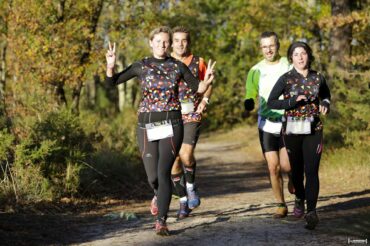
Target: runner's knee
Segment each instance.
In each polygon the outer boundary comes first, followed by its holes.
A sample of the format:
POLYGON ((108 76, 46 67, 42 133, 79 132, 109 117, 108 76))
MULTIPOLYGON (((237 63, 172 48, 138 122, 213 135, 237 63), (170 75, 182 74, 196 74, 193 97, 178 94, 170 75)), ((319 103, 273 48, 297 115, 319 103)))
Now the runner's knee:
POLYGON ((280 167, 278 162, 276 161, 271 160, 269 161, 268 162, 268 167, 270 175, 277 176, 279 175, 280 171, 280 167))
POLYGON ((267 162, 270 175, 274 175, 274 176, 279 174, 280 170, 279 161, 279 157, 277 152, 275 151, 271 151, 269 152, 265 152, 265 158, 267 162))

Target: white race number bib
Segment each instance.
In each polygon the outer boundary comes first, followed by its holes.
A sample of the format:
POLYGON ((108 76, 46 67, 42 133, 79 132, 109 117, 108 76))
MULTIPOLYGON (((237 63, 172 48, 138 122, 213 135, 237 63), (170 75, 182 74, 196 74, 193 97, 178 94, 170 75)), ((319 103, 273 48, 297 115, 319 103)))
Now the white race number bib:
POLYGON ((311 122, 314 120, 310 118, 294 120, 290 117, 288 117, 286 129, 286 133, 287 135, 294 134, 311 134, 311 122))
POLYGON ((157 140, 166 138, 171 137, 175 134, 173 134, 173 129, 172 124, 170 120, 167 121, 157 122, 145 124, 145 129, 146 127, 148 141, 155 141, 157 140))
POLYGON ((194 103, 192 102, 181 102, 181 113, 184 114, 188 114, 192 112, 194 112, 194 103))

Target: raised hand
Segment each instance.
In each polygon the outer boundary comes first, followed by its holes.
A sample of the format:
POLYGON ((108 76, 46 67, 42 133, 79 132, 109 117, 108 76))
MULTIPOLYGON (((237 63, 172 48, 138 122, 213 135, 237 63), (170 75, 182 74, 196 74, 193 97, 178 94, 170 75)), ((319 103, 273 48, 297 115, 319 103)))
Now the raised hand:
POLYGON ((106 54, 107 68, 112 69, 113 69, 115 65, 116 55, 115 56, 116 49, 116 45, 117 44, 113 43, 113 47, 109 41, 109 46, 106 54))
POLYGON ((208 63, 208 65, 205 73, 204 82, 208 84, 212 82, 214 78, 214 67, 216 63, 216 61, 212 63, 212 62, 211 58, 208 63))

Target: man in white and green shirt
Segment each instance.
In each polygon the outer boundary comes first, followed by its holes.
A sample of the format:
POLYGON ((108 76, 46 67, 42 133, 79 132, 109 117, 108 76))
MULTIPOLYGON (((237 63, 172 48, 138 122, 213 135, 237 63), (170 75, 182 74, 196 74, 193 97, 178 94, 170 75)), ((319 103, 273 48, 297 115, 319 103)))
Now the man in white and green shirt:
MULTIPOLYGON (((283 179, 281 174, 281 170, 285 172, 290 172, 290 166, 288 157, 281 134, 283 110, 272 110, 267 107, 267 101, 271 91, 279 77, 290 70, 290 65, 286 57, 279 56, 279 41, 275 32, 263 32, 260 37, 260 46, 264 59, 251 68, 248 74, 246 85, 246 94, 244 103, 246 115, 253 109, 257 97, 258 99, 258 125, 260 141, 263 153, 268 165, 271 183, 274 196, 277 201, 278 205, 274 218, 282 218, 286 216, 288 212, 284 197, 283 188, 283 179)), ((290 181, 289 188, 289 192, 295 192, 290 181)))

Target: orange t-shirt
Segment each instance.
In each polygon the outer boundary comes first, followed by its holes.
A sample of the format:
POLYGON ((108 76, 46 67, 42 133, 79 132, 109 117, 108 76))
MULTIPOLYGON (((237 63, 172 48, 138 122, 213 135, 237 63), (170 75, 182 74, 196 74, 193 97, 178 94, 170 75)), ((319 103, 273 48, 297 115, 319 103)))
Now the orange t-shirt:
MULTIPOLYGON (((198 72, 199 78, 200 80, 204 80, 205 74, 207 68, 207 64, 205 62, 203 58, 199 57, 199 74, 198 72)), ((193 58, 193 54, 190 54, 189 56, 185 58, 182 62, 188 66, 189 66, 193 58)))
MULTIPOLYGON (((194 104, 194 112, 191 112, 186 114, 182 114, 183 121, 184 123, 195 122, 200 122, 202 118, 202 114, 197 113, 196 110, 201 100, 202 96, 199 94, 195 92, 195 93, 190 90, 187 88, 181 83, 180 84, 180 100, 182 101, 186 101, 191 100, 194 104)), ((205 75, 207 67, 207 65, 204 60, 205 59, 201 58, 194 59, 194 57, 192 54, 182 60, 183 63, 188 66, 192 73, 195 74, 196 70, 197 70, 199 80, 204 80, 205 75), (195 66, 197 63, 198 67, 195 67, 195 66), (195 61, 196 63, 191 63, 195 61)))

